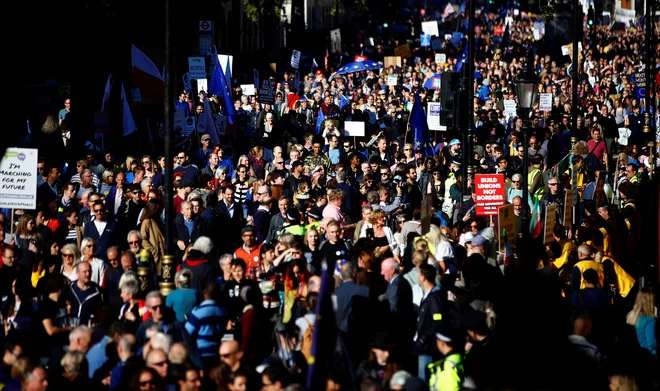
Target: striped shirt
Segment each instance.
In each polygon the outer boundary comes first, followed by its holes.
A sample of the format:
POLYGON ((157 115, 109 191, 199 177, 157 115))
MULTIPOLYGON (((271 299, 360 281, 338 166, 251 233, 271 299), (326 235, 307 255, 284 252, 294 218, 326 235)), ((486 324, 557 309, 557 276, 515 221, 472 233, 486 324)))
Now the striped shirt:
POLYGON ((202 357, 207 357, 217 355, 223 334, 225 333, 228 320, 228 316, 227 312, 216 304, 214 300, 204 300, 201 304, 193 309, 185 325, 186 330, 192 339, 196 340, 197 346, 202 357))

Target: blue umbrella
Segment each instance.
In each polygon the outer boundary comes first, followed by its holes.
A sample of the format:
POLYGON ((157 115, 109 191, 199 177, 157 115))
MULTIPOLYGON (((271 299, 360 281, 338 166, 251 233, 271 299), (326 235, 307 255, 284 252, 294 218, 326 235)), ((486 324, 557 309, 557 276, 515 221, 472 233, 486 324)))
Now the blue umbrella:
POLYGON ((346 74, 350 73, 366 71, 375 69, 379 69, 377 68, 383 66, 372 61, 368 61, 363 61, 353 62, 345 65, 338 69, 336 73, 341 75, 342 74, 346 74))
POLYGON ((440 89, 441 87, 441 75, 442 74, 436 73, 435 74, 427 79, 424 83, 424 87, 428 90, 433 90, 440 89))

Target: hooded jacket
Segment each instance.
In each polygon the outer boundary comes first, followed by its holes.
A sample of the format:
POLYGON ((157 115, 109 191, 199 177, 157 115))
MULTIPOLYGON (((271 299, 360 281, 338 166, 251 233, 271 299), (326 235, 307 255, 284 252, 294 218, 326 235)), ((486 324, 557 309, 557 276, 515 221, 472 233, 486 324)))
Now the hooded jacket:
POLYGON ((206 255, 199 250, 191 249, 185 262, 181 265, 181 269, 189 269, 192 273, 191 288, 199 292, 203 291, 207 283, 214 280, 213 275, 213 269, 211 265, 208 261, 206 255))

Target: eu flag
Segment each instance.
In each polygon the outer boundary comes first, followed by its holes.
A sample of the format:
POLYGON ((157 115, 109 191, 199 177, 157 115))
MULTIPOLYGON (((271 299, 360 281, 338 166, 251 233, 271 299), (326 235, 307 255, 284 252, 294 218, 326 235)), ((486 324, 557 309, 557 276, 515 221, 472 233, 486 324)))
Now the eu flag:
POLYGON ((419 95, 419 91, 415 91, 415 98, 411 112, 409 121, 409 125, 414 129, 414 148, 423 148, 426 156, 433 156, 433 148, 430 140, 430 136, 427 122, 427 118, 419 95))
POLYGON ((469 41, 465 46, 460 58, 459 59, 456 64, 454 70, 454 72, 461 72, 463 65, 463 64, 466 60, 467 62, 468 50, 469 41))
POLYGON ((319 108, 317 120, 316 125, 316 133, 321 133, 323 129, 322 130, 323 123, 325 120, 326 119, 322 109, 319 108))
POLYGON ((227 84, 225 76, 219 63, 217 62, 214 71, 208 86, 208 92, 217 96, 222 100, 224 107, 225 114, 228 118, 228 123, 233 124, 234 123, 233 118, 236 114, 232 99, 231 92, 227 84))
POLYGON ((332 296, 332 292, 334 285, 334 281, 330 273, 330 268, 324 267, 321 278, 321 284, 317 303, 315 311, 317 316, 314 326, 314 338, 311 355, 308 359, 307 390, 318 391, 325 390, 328 374, 332 368, 335 346, 337 339, 337 327, 333 307, 332 296))
POLYGON ((340 109, 343 109, 347 104, 348 106, 349 101, 348 100, 343 94, 339 93, 339 105, 338 105, 340 109))

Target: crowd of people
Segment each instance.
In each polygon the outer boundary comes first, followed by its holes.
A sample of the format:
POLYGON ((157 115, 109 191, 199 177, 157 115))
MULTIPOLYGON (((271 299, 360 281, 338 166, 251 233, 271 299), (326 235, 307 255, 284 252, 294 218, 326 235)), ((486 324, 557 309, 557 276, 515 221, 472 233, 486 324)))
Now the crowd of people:
MULTIPOLYGON (((145 146, 143 153, 127 155, 128 146, 114 150, 74 149, 69 141, 76 136, 67 119, 72 103, 48 118, 31 146, 39 147, 37 210, 3 210, 0 274, 4 349, 0 372, 0 389, 143 390, 333 390, 585 389, 638 390, 657 389, 657 311, 652 283, 658 260, 649 256, 648 215, 659 200, 651 185, 659 170, 642 132, 644 105, 636 95, 633 75, 644 67, 644 49, 643 30, 630 25, 621 31, 586 25, 578 81, 570 79, 570 58, 553 56, 531 32, 538 15, 482 12, 477 19, 473 132, 469 150, 460 134, 435 132, 427 149, 407 127, 412 105, 440 101, 440 91, 422 87, 434 73, 452 72, 461 61, 462 49, 443 39, 441 52, 448 53, 446 64, 434 63, 435 57, 418 50, 399 67, 342 75, 317 70, 302 79, 300 91, 294 91, 293 73, 284 72, 271 105, 235 91, 235 117, 220 145, 213 145, 211 134, 199 134, 198 145, 176 151, 174 162, 145 146), (478 214, 474 173, 504 174, 507 204, 515 206, 514 240, 505 240, 497 222, 478 214), (542 80, 538 92, 553 94, 552 110, 542 112, 537 105, 526 119, 505 111, 504 99, 517 99, 513 82, 530 49, 537 51, 532 64, 542 80), (536 205, 558 207, 550 244, 526 223, 536 205), (173 249, 176 267, 163 263, 166 253, 164 198, 173 195, 173 249), (365 122, 365 137, 345 137, 345 121, 365 122), (578 103, 578 129, 572 129, 572 105, 578 103), (566 189, 574 190, 573 205, 564 205, 566 189), (158 290, 161 281, 174 281, 175 289, 158 290), (398 85, 387 85, 387 75, 398 75, 398 85), (571 88, 578 88, 580 102, 572 102, 571 88), (166 175, 172 177, 173 189, 165 191, 166 175), (565 223, 563 210, 572 209, 571 222, 565 223), (529 145, 523 145, 522 131, 530 132, 529 145), (332 347, 319 356, 323 342, 332 347), (333 332, 322 324, 330 318, 333 332), (469 173, 462 156, 468 153, 469 173), (530 197, 522 199, 525 183, 530 197), (323 313, 328 298, 332 309, 323 313)), ((222 99, 182 92, 176 105, 190 116, 200 115, 208 98, 213 111, 226 113, 222 99)), ((388 48, 366 53, 371 60, 382 60, 388 48)), ((453 14, 446 23, 461 23, 462 14, 453 14)))

